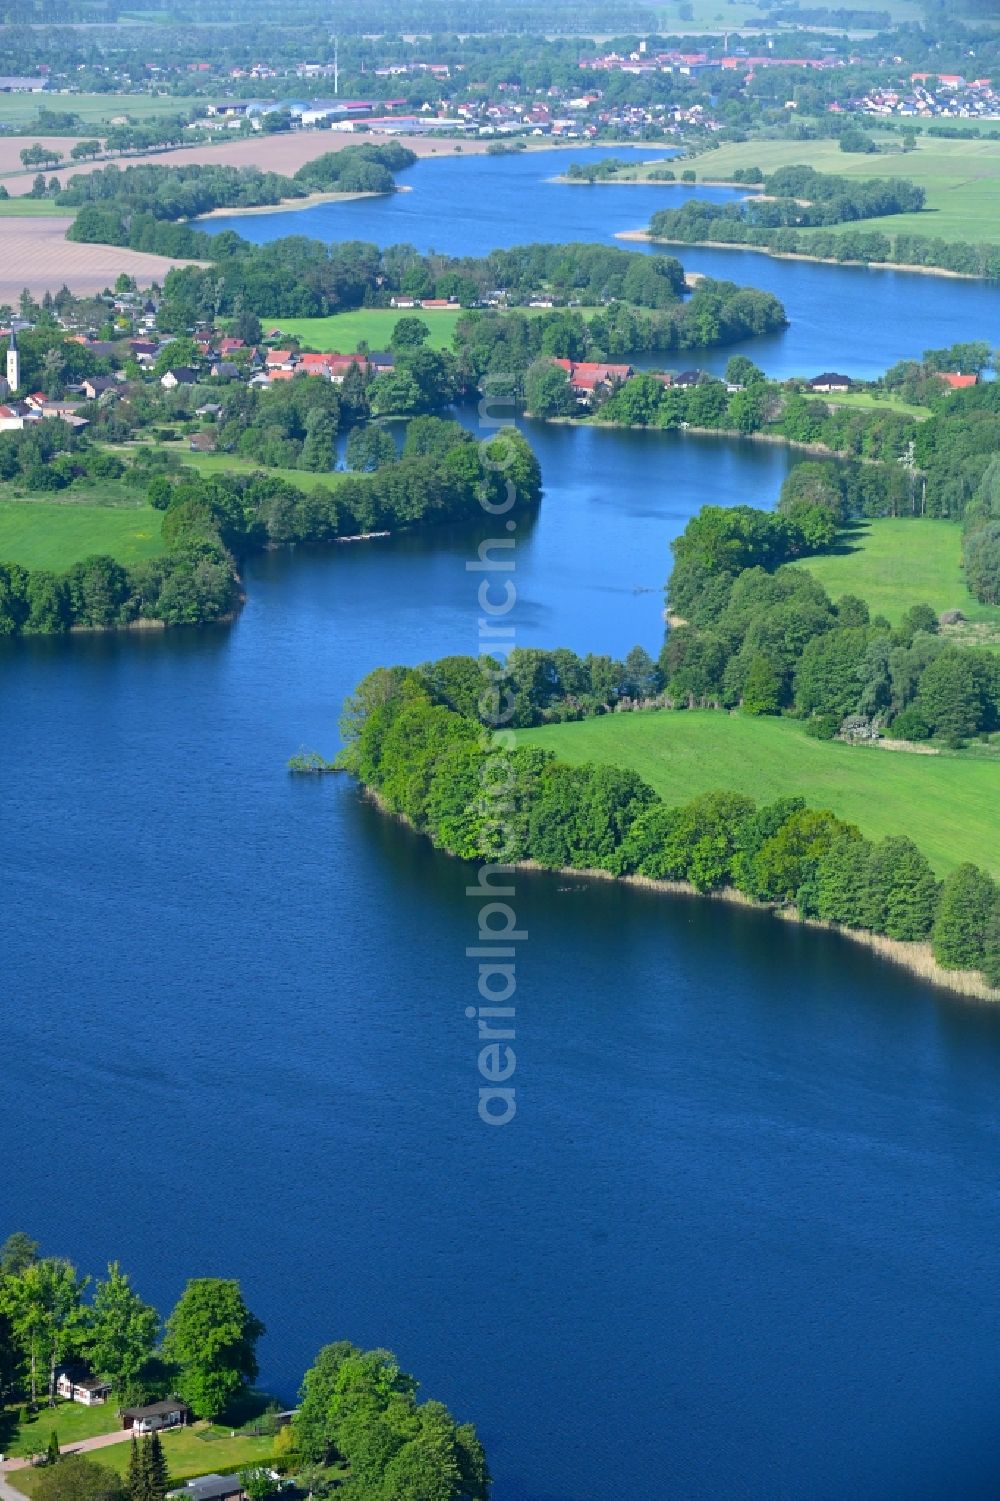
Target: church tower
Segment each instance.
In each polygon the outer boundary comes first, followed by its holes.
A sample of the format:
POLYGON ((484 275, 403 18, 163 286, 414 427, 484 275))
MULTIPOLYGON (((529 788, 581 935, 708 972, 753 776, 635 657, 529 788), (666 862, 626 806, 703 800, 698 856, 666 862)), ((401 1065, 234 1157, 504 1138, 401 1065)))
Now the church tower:
POLYGON ((17 390, 21 385, 20 355, 17 345, 16 332, 12 324, 6 359, 6 372, 7 382, 12 392, 17 390))

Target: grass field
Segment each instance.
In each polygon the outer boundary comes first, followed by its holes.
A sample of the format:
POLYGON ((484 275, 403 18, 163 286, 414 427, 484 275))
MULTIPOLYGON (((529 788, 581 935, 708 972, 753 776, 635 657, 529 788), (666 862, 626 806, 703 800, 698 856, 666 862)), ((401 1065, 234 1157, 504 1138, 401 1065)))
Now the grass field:
POLYGON ((67 215, 74 217, 77 210, 60 208, 50 199, 35 199, 22 195, 0 200, 0 217, 37 217, 57 215, 64 219, 67 215))
POLYGON ((108 124, 112 119, 125 115, 136 121, 144 121, 156 116, 184 114, 204 104, 204 100, 194 96, 174 97, 157 97, 145 94, 45 94, 0 94, 0 126, 23 125, 25 134, 30 134, 33 123, 37 122, 39 108, 58 113, 73 113, 89 125, 108 124))
MULTIPOLYGON (((319 351, 353 352, 360 341, 366 341, 372 351, 385 350, 389 345, 396 322, 403 317, 419 317, 430 330, 427 347, 438 350, 451 349, 455 326, 465 310, 456 308, 423 312, 418 309, 358 309, 324 318, 263 319, 264 328, 280 327, 282 333, 296 338, 319 351)), ((588 317, 599 310, 593 307, 579 307, 572 310, 588 317)), ((519 312, 529 315, 542 313, 544 309, 520 308, 519 312)))
POLYGON ((519 741, 540 745, 570 763, 596 762, 632 767, 670 803, 680 803, 712 789, 736 790, 764 802, 789 794, 802 795, 810 806, 828 809, 859 826, 868 837, 907 834, 920 846, 940 876, 964 860, 972 860, 1000 876, 1000 762, 952 754, 918 755, 812 740, 796 720, 756 718, 710 711, 663 712, 620 714, 517 733, 519 741))
POLYGON ((865 598, 874 613, 884 614, 894 625, 913 604, 928 603, 938 612, 959 608, 968 620, 1000 628, 1000 608, 980 604, 967 589, 961 567, 961 527, 950 520, 918 519, 883 519, 861 523, 846 536, 840 551, 804 559, 802 565, 812 571, 834 599, 847 592, 865 598))
POLYGON ((308 492, 318 485, 329 487, 335 486, 345 475, 345 471, 332 471, 324 473, 302 470, 266 467, 255 461, 231 454, 220 453, 210 454, 196 454, 189 452, 184 444, 165 444, 161 447, 175 450, 184 464, 205 475, 262 473, 279 478, 308 492))
POLYGON ((163 514, 146 505, 126 505, 102 503, 95 498, 100 492, 81 490, 71 500, 29 499, 0 501, 0 561, 18 563, 27 568, 63 571, 81 559, 96 554, 110 555, 123 563, 136 563, 163 552, 160 534, 163 514))
POLYGON ((0 1429, 5 1433, 5 1452, 13 1456, 25 1456, 42 1451, 47 1445, 51 1432, 55 1429, 62 1447, 110 1431, 120 1426, 113 1404, 89 1407, 73 1402, 59 1401, 54 1409, 42 1408, 32 1423, 17 1425, 21 1408, 7 1409, 0 1415, 0 1429))
POLYGON ((354 352, 359 342, 366 341, 372 351, 383 351, 388 347, 395 324, 403 317, 420 317, 431 332, 426 346, 438 350, 451 349, 454 330, 462 309, 450 309, 425 312, 405 309, 357 309, 324 318, 299 318, 263 319, 265 331, 279 326, 283 333, 296 338, 318 351, 354 352))
MULTIPOLYGON (((757 141, 725 146, 694 158, 690 163, 700 181, 730 181, 735 169, 757 166, 767 173, 780 166, 803 163, 821 171, 856 178, 900 176, 925 188, 926 208, 918 214, 888 216, 841 228, 880 230, 887 234, 912 233, 953 240, 1000 242, 1000 140, 956 140, 920 135, 913 152, 892 151, 884 155, 859 155, 841 152, 836 141, 823 139, 804 142, 788 141, 757 141)), ((882 143, 898 147, 899 137, 883 133, 882 143)))
POLYGON ((832 394, 823 398, 829 406, 839 406, 880 411, 891 411, 914 417, 918 421, 924 420, 932 414, 929 407, 908 403, 902 398, 895 395, 884 395, 866 391, 851 391, 838 394, 832 394))
MULTIPOLYGON (((270 1459, 273 1449, 273 1438, 239 1434, 234 1438, 230 1437, 230 1430, 201 1423, 161 1435, 171 1481, 176 1483, 198 1475, 262 1464, 270 1459)), ((120 1475, 125 1475, 129 1459, 130 1442, 125 1442, 100 1449, 92 1457, 120 1475)), ((9 1473, 7 1481, 27 1496, 33 1495, 43 1471, 26 1469, 9 1473)), ((64 1436, 59 1429, 60 1441, 64 1436)))

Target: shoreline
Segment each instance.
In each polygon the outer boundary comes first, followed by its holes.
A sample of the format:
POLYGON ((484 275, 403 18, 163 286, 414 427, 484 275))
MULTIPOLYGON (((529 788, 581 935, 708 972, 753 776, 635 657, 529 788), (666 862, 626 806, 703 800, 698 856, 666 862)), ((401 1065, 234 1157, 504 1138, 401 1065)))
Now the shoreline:
MULTIPOLYGON (((553 425, 569 425, 614 430, 686 434, 740 440, 784 446, 815 454, 844 459, 856 457, 831 448, 823 443, 789 439, 781 434, 761 432, 743 433, 738 430, 695 426, 660 427, 655 424, 625 423, 570 416, 538 417, 526 412, 531 420, 553 425)), ((875 463, 880 461, 858 457, 858 462, 875 463)))
MULTIPOLYGON (((776 919, 844 937, 876 954, 881 958, 906 970, 916 978, 955 995, 992 1004, 1000 1003, 1000 990, 990 987, 977 970, 945 970, 934 958, 929 943, 903 941, 819 919, 803 917, 795 907, 782 907, 758 901, 730 886, 702 892, 686 881, 657 880, 637 875, 618 876, 601 869, 550 868, 529 860, 514 862, 499 868, 515 870, 520 869, 584 881, 597 880, 650 890, 661 895, 712 900, 771 914, 776 919)), ((423 839, 428 837, 415 829, 407 817, 388 808, 377 790, 357 781, 362 797, 371 802, 382 815, 395 819, 423 839)), ((449 851, 435 847, 439 853, 454 859, 463 858, 449 851)))
MULTIPOLYGON (((242 206, 230 208, 220 207, 198 215, 184 222, 194 224, 209 219, 222 217, 227 218, 295 211, 312 207, 322 203, 355 201, 365 199, 390 196, 392 194, 362 191, 341 192, 333 191, 318 191, 296 199, 285 199, 273 205, 242 206)), ((412 187, 403 186, 394 188, 393 192, 413 192, 412 187)))
MULTIPOLYGON (((691 189, 701 187, 743 189, 750 196, 762 195, 762 184, 751 184, 725 180, 703 179, 694 183, 682 181, 679 177, 672 180, 645 178, 596 178, 592 180, 584 178, 571 178, 563 173, 546 179, 546 183, 575 186, 637 186, 657 188, 661 187, 670 188, 681 187, 691 189)), ((670 158, 679 162, 680 158, 670 158)))
POLYGON ((853 260, 842 261, 826 257, 813 256, 800 252, 782 252, 763 246, 703 240, 694 242, 653 236, 647 230, 635 229, 614 232, 614 238, 633 242, 660 245, 685 246, 689 249, 705 248, 758 253, 780 260, 799 261, 813 264, 921 274, 990 284, 987 278, 942 268, 894 262, 869 262, 853 260))

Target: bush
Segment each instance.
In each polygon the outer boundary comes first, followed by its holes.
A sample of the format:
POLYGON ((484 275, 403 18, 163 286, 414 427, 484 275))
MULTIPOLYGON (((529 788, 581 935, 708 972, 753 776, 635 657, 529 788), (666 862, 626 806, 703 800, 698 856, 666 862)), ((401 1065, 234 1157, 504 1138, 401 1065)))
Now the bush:
POLYGON ((918 708, 912 706, 903 710, 892 722, 890 727, 893 738, 910 741, 920 741, 927 740, 930 736, 931 731, 927 719, 918 708))
POLYGON ((815 714, 808 719, 805 724, 805 733, 812 738, 829 741, 835 738, 840 726, 840 718, 835 714, 815 714))

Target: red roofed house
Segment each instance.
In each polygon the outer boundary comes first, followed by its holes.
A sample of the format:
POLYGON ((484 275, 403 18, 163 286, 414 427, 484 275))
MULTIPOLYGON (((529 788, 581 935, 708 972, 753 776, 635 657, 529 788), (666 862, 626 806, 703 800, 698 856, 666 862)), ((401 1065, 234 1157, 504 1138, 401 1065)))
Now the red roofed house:
POLYGON ((266 364, 269 373, 273 373, 277 370, 291 370, 295 362, 295 357, 290 349, 276 349, 267 351, 266 364))
POLYGON ((612 364, 600 362, 576 362, 566 359, 557 359, 553 362, 567 372, 571 389, 581 401, 590 401, 596 392, 608 389, 630 378, 634 372, 632 366, 627 364, 612 364))
POLYGON ((947 372, 937 372, 938 378, 952 390, 963 389, 975 386, 979 383, 978 373, 967 374, 947 372))

